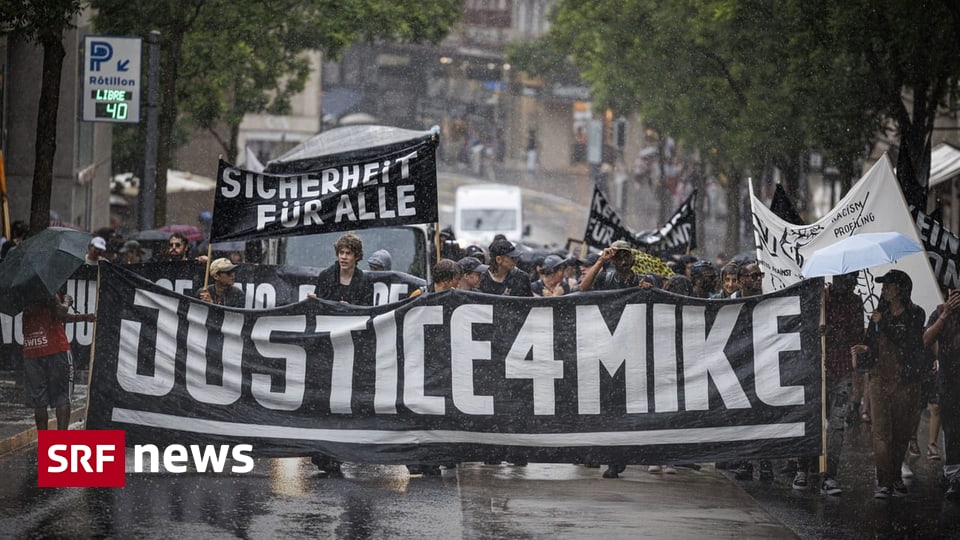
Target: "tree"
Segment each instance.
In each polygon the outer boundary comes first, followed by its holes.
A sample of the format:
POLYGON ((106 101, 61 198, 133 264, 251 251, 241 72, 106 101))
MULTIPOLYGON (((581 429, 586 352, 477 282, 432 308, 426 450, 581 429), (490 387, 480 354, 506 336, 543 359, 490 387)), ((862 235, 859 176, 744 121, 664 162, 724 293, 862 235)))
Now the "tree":
MULTIPOLYGON (((956 78, 960 70, 960 7, 952 0, 917 2, 910 0, 785 0, 774 5, 763 0, 677 0, 669 3, 652 0, 559 0, 549 39, 556 41, 555 49, 568 50, 599 103, 622 111, 638 111, 648 123, 705 151, 703 155, 721 172, 734 179, 748 174, 759 175, 774 165, 795 180, 801 172, 801 158, 809 149, 821 149, 843 170, 853 177, 864 147, 891 128, 899 137, 898 174, 908 194, 912 185, 925 185, 929 170, 930 137, 936 112, 957 90, 956 78)), ((730 185, 728 208, 737 209, 738 186, 730 185)), ((728 222, 728 242, 737 238, 735 214, 728 222)))
POLYGON ((846 2, 832 2, 828 7, 835 24, 828 28, 839 49, 856 61, 855 67, 866 76, 861 80, 877 98, 876 114, 890 120, 899 141, 896 164, 898 180, 909 204, 926 210, 926 193, 930 170, 931 139, 937 114, 958 97, 960 70, 960 5, 954 0, 931 0, 920 2, 905 0, 887 0, 873 1, 857 0, 846 2), (866 31, 850 31, 854 28, 861 28, 866 31))
POLYGON ((282 113, 288 109, 290 96, 300 91, 308 74, 302 52, 316 49, 333 58, 355 41, 377 39, 438 42, 461 16, 463 0, 420 2, 416 0, 175 0, 168 2, 154 2, 147 0, 92 0, 91 4, 99 11, 94 23, 98 31, 103 33, 144 35, 155 28, 161 32, 161 84, 157 186, 155 221, 158 227, 165 220, 166 172, 170 164, 174 129, 182 111, 189 122, 216 135, 228 156, 236 156, 236 134, 245 113, 282 113))
POLYGON ((72 28, 75 15, 80 12, 83 4, 80 0, 50 0, 36 1, 0 0, 0 17, 11 31, 36 42, 42 48, 43 58, 35 148, 35 162, 31 195, 30 233, 35 234, 49 226, 50 201, 52 189, 54 158, 56 150, 56 131, 63 60, 66 54, 63 44, 64 30, 72 28))

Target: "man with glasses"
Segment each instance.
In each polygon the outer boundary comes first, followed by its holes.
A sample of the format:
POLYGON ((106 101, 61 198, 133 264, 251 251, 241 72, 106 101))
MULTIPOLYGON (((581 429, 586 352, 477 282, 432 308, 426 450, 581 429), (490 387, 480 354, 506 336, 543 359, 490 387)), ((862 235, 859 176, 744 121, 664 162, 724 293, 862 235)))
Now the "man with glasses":
POLYGON ((188 242, 185 236, 179 232, 173 232, 168 239, 168 247, 165 260, 170 261, 178 261, 187 260, 189 249, 188 242))
POLYGON ((752 262, 740 267, 738 276, 740 284, 740 289, 732 294, 731 297, 738 298, 753 296, 762 294, 762 281, 764 275, 759 266, 756 262, 752 262))
MULTIPOLYGON (((634 257, 631 245, 623 240, 617 240, 602 251, 594 263, 585 270, 580 286, 580 291, 624 289, 634 287, 640 287, 641 277, 633 272, 634 257), (604 270, 608 262, 613 267, 608 270, 604 270)), ((609 479, 617 478, 625 470, 626 464, 622 463, 611 463, 603 473, 601 477, 609 479)))
MULTIPOLYGON (((750 262, 740 267, 738 276, 740 285, 740 289, 732 294, 730 298, 743 298, 762 294, 762 287, 763 273, 756 262, 750 262)), ((753 464, 749 461, 742 461, 737 463, 733 470, 737 480, 753 480, 753 464)), ((759 464, 761 480, 772 480, 774 476, 772 464, 769 460, 760 460, 759 464)))

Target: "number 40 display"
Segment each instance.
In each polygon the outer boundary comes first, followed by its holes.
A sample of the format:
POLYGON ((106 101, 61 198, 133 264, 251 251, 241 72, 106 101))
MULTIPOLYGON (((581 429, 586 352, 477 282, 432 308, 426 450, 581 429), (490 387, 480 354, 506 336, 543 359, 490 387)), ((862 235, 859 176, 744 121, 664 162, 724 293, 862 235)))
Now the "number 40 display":
POLYGON ((95 118, 105 118, 117 120, 127 119, 129 106, 128 102, 131 97, 130 92, 126 90, 104 89, 95 89, 91 91, 91 96, 95 102, 95 118))

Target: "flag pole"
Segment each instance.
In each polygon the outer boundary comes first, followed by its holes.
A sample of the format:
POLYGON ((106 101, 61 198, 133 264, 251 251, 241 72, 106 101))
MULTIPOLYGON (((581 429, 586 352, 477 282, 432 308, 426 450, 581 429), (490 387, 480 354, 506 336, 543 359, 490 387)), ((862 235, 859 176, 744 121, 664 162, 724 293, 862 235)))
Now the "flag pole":
MULTIPOLYGON (((204 291, 207 289, 209 281, 209 272, 212 261, 212 241, 208 237, 207 242, 208 246, 206 259, 206 263, 203 282, 203 286, 202 290, 204 291)), ((223 154, 218 154, 218 161, 223 161, 223 154)), ((211 231, 212 229, 212 219, 211 221, 211 231)))
MULTIPOLYGON (((821 339, 821 445, 822 445, 819 463, 819 469, 821 474, 826 473, 827 439, 827 407, 826 384, 826 332, 822 332, 820 337, 821 339)), ((821 287, 820 318, 820 326, 825 329, 826 325, 826 291, 825 287, 821 287)))
POLYGON ((212 255, 212 243, 208 242, 208 247, 207 254, 205 271, 204 275, 203 288, 202 290, 206 290, 208 286, 209 278, 209 272, 212 261, 211 259, 212 255))

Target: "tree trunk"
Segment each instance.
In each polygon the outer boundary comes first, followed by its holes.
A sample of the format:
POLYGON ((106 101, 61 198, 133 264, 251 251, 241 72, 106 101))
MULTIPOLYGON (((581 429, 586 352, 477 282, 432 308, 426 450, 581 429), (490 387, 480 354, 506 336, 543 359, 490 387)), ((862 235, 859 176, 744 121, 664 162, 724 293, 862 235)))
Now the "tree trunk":
POLYGON ((54 160, 56 149, 56 133, 62 65, 65 54, 61 33, 45 33, 40 40, 43 51, 43 62, 35 147, 35 161, 31 195, 30 234, 36 234, 49 226, 50 202, 52 191, 54 160))
POLYGON ((240 161, 240 155, 237 141, 239 136, 240 124, 229 124, 229 146, 225 158, 232 163, 236 163, 240 161))
POLYGON ((726 233, 724 249, 731 259, 741 251, 740 240, 741 204, 740 191, 743 180, 740 171, 733 167, 728 176, 729 181, 726 190, 727 214, 726 233))
MULTIPOLYGON (((923 86, 912 89, 912 111, 908 114, 906 107, 901 100, 896 116, 899 135, 899 147, 896 168, 897 178, 908 205, 925 212, 927 211, 927 196, 931 162, 931 138, 937 110, 937 103, 931 100, 928 87, 923 86)), ((938 90, 934 88, 932 93, 936 94, 938 90)))
POLYGON ((914 121, 905 126, 901 124, 898 157, 896 167, 897 178, 908 205, 926 212, 927 208, 927 196, 931 162, 931 137, 932 131, 923 128, 924 121, 915 117, 914 121))
POLYGON ((176 31, 171 35, 164 48, 163 76, 161 80, 160 89, 161 94, 158 127, 158 137, 154 226, 158 228, 166 224, 167 214, 166 210, 167 182, 167 172, 170 167, 173 142, 173 133, 178 113, 178 105, 176 89, 177 75, 182 58, 182 52, 184 37, 184 31, 176 31))

